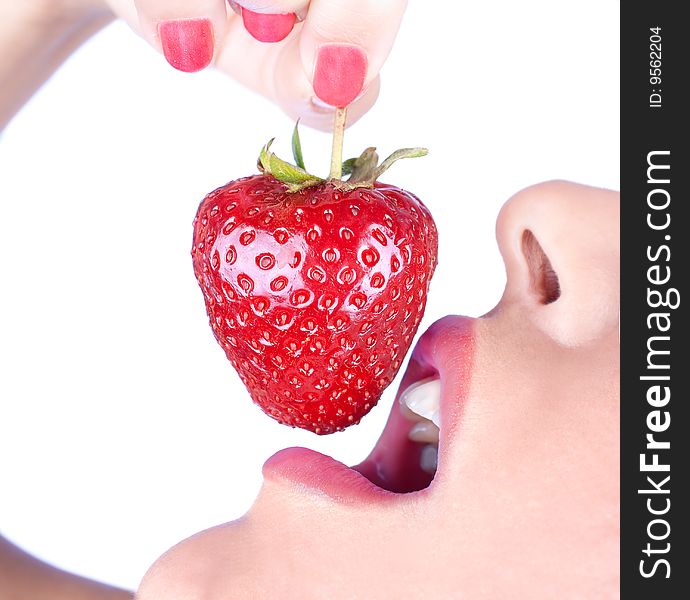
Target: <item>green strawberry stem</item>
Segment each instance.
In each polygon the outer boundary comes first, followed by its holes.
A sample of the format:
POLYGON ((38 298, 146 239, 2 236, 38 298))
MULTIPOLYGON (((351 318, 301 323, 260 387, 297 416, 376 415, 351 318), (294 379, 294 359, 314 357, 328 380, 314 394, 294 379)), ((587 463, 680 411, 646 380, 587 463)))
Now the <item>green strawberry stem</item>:
POLYGON ((346 123, 347 107, 337 107, 335 113, 333 134, 332 151, 329 180, 341 180, 342 176, 342 164, 344 131, 346 123))

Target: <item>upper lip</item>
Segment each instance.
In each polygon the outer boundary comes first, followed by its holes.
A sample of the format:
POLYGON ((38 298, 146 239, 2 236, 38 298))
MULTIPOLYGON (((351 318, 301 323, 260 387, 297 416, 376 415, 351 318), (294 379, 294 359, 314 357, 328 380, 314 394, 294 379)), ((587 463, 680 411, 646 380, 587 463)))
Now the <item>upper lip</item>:
POLYGON ((421 445, 409 440, 407 434, 412 424, 402 416, 397 401, 403 390, 418 381, 437 375, 441 381, 441 428, 437 477, 442 476, 452 432, 457 430, 470 381, 473 362, 474 338, 474 319, 458 316, 448 316, 434 323, 420 338, 412 354, 384 431, 367 459, 351 468, 328 456, 305 448, 289 448, 276 453, 263 465, 264 480, 282 483, 325 496, 342 503, 394 501, 400 497, 398 493, 419 490, 430 483, 419 481, 423 475, 409 472, 410 461, 418 460, 421 445))

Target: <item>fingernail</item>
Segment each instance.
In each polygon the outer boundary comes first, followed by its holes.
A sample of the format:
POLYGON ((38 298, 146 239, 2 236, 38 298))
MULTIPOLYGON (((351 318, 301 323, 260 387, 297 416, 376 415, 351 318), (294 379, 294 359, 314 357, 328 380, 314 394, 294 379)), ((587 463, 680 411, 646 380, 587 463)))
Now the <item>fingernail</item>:
POLYGON ((295 13, 277 14, 257 13, 242 7, 242 16, 245 29, 256 39, 262 42, 273 43, 281 41, 292 31, 296 18, 295 13))
POLYGON ((214 44, 213 30, 209 19, 189 19, 187 20, 174 20, 161 22, 158 26, 159 35, 165 57, 171 66, 181 71, 188 72, 196 72, 208 66, 213 58, 214 44))
POLYGON ((356 45, 341 43, 329 43, 319 47, 316 60, 313 85, 316 96, 327 104, 339 107, 346 106, 356 99, 363 89, 368 63, 366 54, 362 48, 356 45))

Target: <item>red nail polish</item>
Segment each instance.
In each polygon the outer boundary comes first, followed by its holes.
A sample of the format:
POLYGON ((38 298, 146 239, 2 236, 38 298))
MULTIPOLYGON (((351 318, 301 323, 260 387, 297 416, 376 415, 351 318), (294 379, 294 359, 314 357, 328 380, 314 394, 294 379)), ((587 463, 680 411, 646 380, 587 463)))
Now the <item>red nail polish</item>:
POLYGON ((362 91, 366 75, 368 62, 367 57, 363 49, 356 45, 340 43, 333 43, 320 46, 317 54, 314 75, 313 88, 317 97, 324 102, 332 106, 343 107, 351 103, 362 91))
POLYGON ((279 14, 273 14, 257 13, 242 7, 242 17, 245 28, 253 37, 259 41, 272 43, 281 41, 292 31, 296 18, 295 13, 279 14))
POLYGON ((161 22, 158 26, 159 34, 165 58, 176 69, 186 72, 196 72, 208 66, 213 58, 214 46, 213 30, 209 19, 190 19, 188 20, 174 20, 161 22))

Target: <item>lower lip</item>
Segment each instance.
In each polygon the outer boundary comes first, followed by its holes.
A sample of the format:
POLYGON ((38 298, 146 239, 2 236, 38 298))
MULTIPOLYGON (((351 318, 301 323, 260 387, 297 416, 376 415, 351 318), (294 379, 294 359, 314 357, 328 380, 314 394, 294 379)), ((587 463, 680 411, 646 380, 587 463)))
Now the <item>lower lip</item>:
POLYGON ((422 445, 410 441, 407 437, 411 423, 402 416, 397 403, 400 393, 415 382, 436 375, 441 379, 441 435, 436 480, 441 474, 447 453, 446 442, 449 432, 457 429, 470 383, 474 352, 474 319, 457 316, 448 316, 434 323, 421 337, 412 354, 385 428, 373 451, 365 461, 352 468, 319 453, 303 448, 288 448, 277 453, 266 462, 263 469, 266 481, 280 481, 307 491, 323 494, 339 502, 377 502, 399 498, 399 493, 420 489, 429 484, 417 481, 421 475, 402 472, 398 465, 408 465, 417 460, 422 445))

